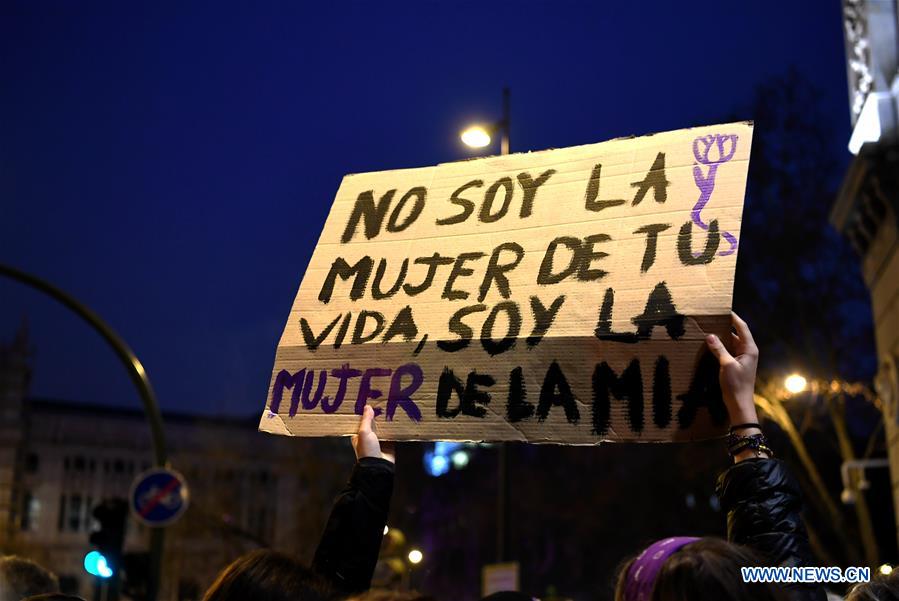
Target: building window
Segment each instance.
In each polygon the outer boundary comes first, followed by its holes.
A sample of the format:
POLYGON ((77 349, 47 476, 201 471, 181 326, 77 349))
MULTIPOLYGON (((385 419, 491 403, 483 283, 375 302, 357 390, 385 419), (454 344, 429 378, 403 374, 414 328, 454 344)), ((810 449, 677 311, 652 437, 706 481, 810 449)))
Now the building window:
POLYGON ((22 531, 33 531, 37 530, 40 507, 40 501, 32 495, 31 491, 26 491, 23 496, 20 526, 22 531))
POLYGON ((25 469, 27 473, 32 474, 39 472, 39 456, 35 453, 29 453, 26 457, 25 465, 25 469))
POLYGON ((63 532, 65 524, 66 508, 66 495, 62 494, 60 497, 57 527, 58 531, 63 532))
POLYGON ((81 529, 82 517, 82 500, 80 495, 73 495, 69 498, 68 513, 68 529, 73 532, 77 532, 81 529))

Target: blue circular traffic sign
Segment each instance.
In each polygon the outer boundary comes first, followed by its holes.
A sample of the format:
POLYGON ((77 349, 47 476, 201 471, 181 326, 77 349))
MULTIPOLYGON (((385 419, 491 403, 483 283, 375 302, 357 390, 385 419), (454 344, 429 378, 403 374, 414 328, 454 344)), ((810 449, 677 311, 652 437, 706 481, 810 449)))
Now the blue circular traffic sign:
POLYGON ((137 520, 150 527, 161 527, 169 525, 178 519, 187 508, 189 501, 189 494, 186 481, 181 474, 171 469, 156 468, 147 471, 137 476, 132 484, 129 499, 132 513, 137 520))

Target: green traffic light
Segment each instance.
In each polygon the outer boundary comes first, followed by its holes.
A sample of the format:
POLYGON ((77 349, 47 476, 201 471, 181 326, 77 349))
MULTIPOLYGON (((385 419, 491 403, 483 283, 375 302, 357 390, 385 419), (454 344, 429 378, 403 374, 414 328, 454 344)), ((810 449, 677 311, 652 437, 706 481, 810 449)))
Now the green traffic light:
POLYGON ((99 551, 92 551, 87 553, 84 559, 84 569, 90 574, 102 578, 109 578, 113 575, 113 571, 109 565, 106 558, 99 551))

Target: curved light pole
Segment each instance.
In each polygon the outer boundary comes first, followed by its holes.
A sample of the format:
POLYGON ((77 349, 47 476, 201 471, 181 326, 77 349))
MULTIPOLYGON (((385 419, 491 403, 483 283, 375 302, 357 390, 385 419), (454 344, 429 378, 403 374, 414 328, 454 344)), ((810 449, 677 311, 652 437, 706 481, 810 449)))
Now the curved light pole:
MULTIPOLYGON (((167 453, 161 415, 157 400, 143 365, 123 339, 105 322, 94 312, 67 293, 53 285, 37 277, 7 265, 0 263, 0 274, 42 292, 56 300, 76 314, 93 328, 112 349, 127 371, 141 398, 148 423, 150 427, 155 462, 158 467, 165 467, 167 462, 167 453)), ((151 531, 150 552, 150 565, 148 601, 157 601, 164 543, 164 529, 154 527, 151 531)))

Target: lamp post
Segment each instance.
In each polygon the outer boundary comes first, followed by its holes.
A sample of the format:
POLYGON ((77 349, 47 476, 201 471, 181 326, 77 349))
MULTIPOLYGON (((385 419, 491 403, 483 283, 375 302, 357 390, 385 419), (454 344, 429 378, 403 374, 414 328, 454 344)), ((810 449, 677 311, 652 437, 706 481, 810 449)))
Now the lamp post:
MULTIPOLYGON (((497 502, 497 521, 496 544, 497 550, 496 561, 500 563, 509 560, 509 516, 510 512, 508 443, 503 442, 499 444, 497 470, 498 489, 497 502)), ((491 142, 491 134, 500 134, 500 155, 508 155, 510 151, 510 89, 506 86, 503 90, 502 107, 502 119, 490 125, 474 125, 464 130, 460 136, 464 144, 472 148, 480 148, 488 146, 491 142)))
MULTIPOLYGON (((857 460, 846 423, 845 410, 845 394, 862 396, 872 403, 877 400, 867 386, 858 382, 847 382, 835 379, 831 380, 808 379, 799 373, 792 373, 783 380, 782 387, 771 383, 764 387, 761 396, 756 395, 756 403, 760 410, 769 416, 787 433, 800 460, 806 468, 809 477, 817 492, 816 497, 826 508, 834 524, 841 524, 843 520, 835 504, 831 499, 818 470, 784 405, 784 401, 805 392, 822 400, 829 413, 843 462, 842 471, 844 489, 840 499, 845 503, 854 503, 865 562, 870 566, 875 566, 879 554, 870 511, 863 492, 865 488, 863 474, 857 468, 868 465, 869 459, 857 460)), ((846 535, 840 525, 837 533, 842 537, 846 535)), ((873 466, 882 465, 875 460, 873 466)))
POLYGON ((463 143, 470 148, 482 148, 491 144, 493 135, 500 134, 500 155, 507 155, 510 151, 510 88, 503 88, 503 114, 502 119, 491 124, 473 124, 461 132, 460 137, 463 143))
MULTIPOLYGON (((0 274, 46 294, 56 300, 76 314, 93 328, 113 350, 116 356, 124 366, 142 401, 146 417, 150 427, 155 462, 158 467, 165 467, 167 460, 166 447, 161 415, 157 400, 143 365, 123 339, 104 321, 95 313, 70 295, 53 285, 37 277, 7 265, 0 264, 0 274)), ((150 569, 147 601, 155 601, 158 595, 164 546, 164 528, 152 528, 150 536, 150 569)))

